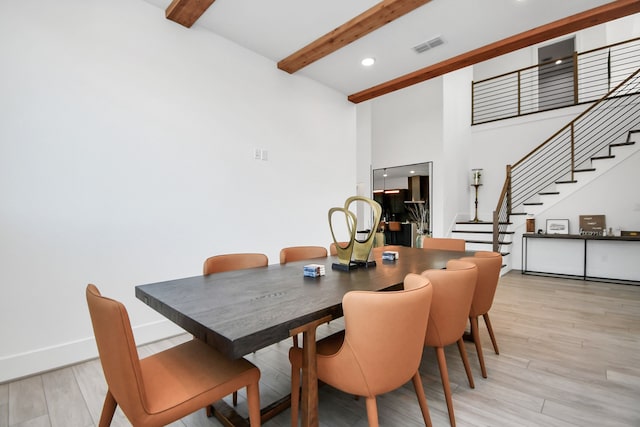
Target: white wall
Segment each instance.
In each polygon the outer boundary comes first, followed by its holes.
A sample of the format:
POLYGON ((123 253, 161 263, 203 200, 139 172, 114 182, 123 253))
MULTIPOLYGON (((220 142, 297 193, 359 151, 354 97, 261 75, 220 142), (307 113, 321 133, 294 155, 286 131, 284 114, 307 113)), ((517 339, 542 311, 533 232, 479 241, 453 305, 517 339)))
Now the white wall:
POLYGON ((96 356, 83 288, 90 282, 128 306, 139 343, 178 331, 172 324, 134 298, 134 285, 200 274, 203 260, 212 254, 250 250, 264 253, 276 264, 280 247, 299 244, 330 245, 326 214, 356 192, 356 108, 342 95, 302 77, 291 76, 277 69, 276 64, 199 28, 186 29, 164 18, 164 11, 142 1, 122 0, 0 1, 0 272, 0 382, 96 356), (252 160, 254 147, 268 151, 268 161, 252 160))
POLYGON ((448 74, 443 77, 444 84, 443 111, 443 158, 441 164, 434 164, 434 183, 435 203, 442 200, 442 223, 434 228, 434 237, 450 237, 456 220, 468 220, 470 216, 464 217, 468 210, 465 205, 471 191, 469 176, 472 168, 483 167, 474 156, 469 156, 470 150, 473 145, 470 126, 471 116, 471 81, 474 74, 471 66, 448 74))
POLYGON ((372 132, 371 137, 373 169, 425 162, 433 160, 430 156, 430 147, 439 147, 442 143, 442 78, 436 78, 386 95, 370 101, 372 118, 372 132))
MULTIPOLYGON (((373 169, 398 166, 440 160, 442 155, 443 126, 442 121, 442 78, 436 78, 403 90, 397 91, 358 105, 358 121, 370 114, 372 127, 369 142, 371 149, 371 163, 373 169)), ((442 222, 442 213, 435 211, 431 213, 432 229, 442 222)), ((406 178, 401 182, 387 181, 387 188, 406 188, 408 184, 406 178)), ((435 174, 430 179, 437 184, 438 180, 435 174)))

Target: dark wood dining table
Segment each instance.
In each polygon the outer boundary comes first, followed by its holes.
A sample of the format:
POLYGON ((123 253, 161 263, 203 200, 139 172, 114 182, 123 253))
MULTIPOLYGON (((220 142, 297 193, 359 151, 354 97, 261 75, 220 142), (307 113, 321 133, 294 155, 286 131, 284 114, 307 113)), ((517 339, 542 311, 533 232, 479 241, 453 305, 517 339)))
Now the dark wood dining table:
MULTIPOLYGON (((315 350, 316 330, 318 325, 342 316, 342 298, 347 292, 355 290, 379 291, 401 289, 404 278, 408 273, 419 273, 425 270, 444 268, 448 260, 472 255, 470 251, 465 252, 434 250, 396 246, 373 248, 372 255, 376 262, 376 267, 361 268, 348 272, 331 269, 331 264, 338 261, 336 257, 313 259, 258 268, 218 273, 207 276, 197 276, 135 286, 136 297, 184 329, 195 337, 204 341, 231 358, 238 358, 286 339, 292 335, 303 333, 303 356, 301 413, 303 426, 318 426, 318 399, 315 350), (326 274, 318 278, 303 277, 303 266, 310 263, 325 264, 326 274), (382 251, 398 251, 399 256, 396 261, 382 260, 382 251)), ((245 420, 235 416, 231 424, 248 425, 245 420)), ((222 402, 217 412, 228 413, 230 409, 222 402)), ((266 420, 275 409, 273 405, 264 411, 266 420)))

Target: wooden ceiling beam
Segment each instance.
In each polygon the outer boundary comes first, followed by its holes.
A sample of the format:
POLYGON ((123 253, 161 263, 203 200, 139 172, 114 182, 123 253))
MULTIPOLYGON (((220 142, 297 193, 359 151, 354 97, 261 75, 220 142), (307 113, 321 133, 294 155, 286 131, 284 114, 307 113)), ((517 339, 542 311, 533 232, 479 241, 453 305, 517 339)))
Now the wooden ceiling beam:
POLYGON ((358 39, 408 13, 429 2, 431 0, 384 0, 330 32, 278 62, 278 68, 289 73, 293 73, 349 44, 358 39))
POLYGON ((405 75, 348 96, 350 102, 359 103, 445 74, 477 63, 503 55, 528 46, 626 16, 640 12, 640 0, 618 0, 553 22, 504 39, 405 75))
POLYGON ((173 0, 166 10, 165 13, 166 18, 184 26, 189 28, 196 22, 215 0, 173 0))

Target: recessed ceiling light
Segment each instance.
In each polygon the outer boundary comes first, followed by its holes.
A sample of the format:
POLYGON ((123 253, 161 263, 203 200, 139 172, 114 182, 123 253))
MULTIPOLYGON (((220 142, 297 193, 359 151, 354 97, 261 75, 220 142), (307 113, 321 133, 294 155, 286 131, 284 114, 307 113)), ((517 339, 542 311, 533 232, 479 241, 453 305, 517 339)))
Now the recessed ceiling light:
POLYGON ((371 57, 370 57, 363 59, 361 62, 362 65, 367 67, 371 66, 375 63, 375 59, 371 57))
POLYGON ((411 169, 410 174, 415 174, 415 172, 416 171, 412 170, 411 169))
POLYGON ((555 64, 558 65, 562 63, 562 59, 559 59, 555 61, 555 64))

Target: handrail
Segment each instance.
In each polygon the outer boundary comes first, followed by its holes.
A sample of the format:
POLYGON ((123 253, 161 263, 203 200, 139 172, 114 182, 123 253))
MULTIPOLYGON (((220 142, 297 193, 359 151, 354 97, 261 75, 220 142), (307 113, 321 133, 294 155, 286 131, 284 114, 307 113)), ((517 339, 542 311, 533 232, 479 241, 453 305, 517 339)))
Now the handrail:
POLYGON ((610 90, 611 80, 616 80, 619 75, 629 75, 640 63, 640 37, 616 43, 579 53, 575 52, 571 55, 561 58, 561 64, 556 66, 556 59, 477 81, 472 83, 472 98, 471 123, 474 125, 556 109, 595 101, 610 90), (568 81, 570 74, 573 81, 568 81), (545 84, 554 88, 549 89, 545 84))
MULTIPOLYGON (((511 71, 484 79, 474 82, 474 84, 479 84, 484 83, 488 81, 494 80, 516 73, 525 71, 554 63, 558 59, 554 59, 543 63, 536 64, 511 71)), ((590 54, 599 51, 623 45, 637 41, 640 41, 640 37, 631 39, 600 47, 585 51, 584 52, 576 53, 578 56, 590 54)), ((560 59, 566 59, 571 57, 574 55, 571 55, 560 59)))
POLYGON ((508 227, 508 215, 503 214, 509 211, 508 204, 509 206, 509 201, 508 192, 510 188, 511 166, 507 164, 506 171, 506 179, 501 193, 499 199, 499 206, 506 201, 506 205, 505 209, 497 208, 493 214, 493 252, 501 252, 500 242, 498 237, 503 228, 501 226, 503 222, 508 227), (506 216, 506 221, 500 221, 506 216))

